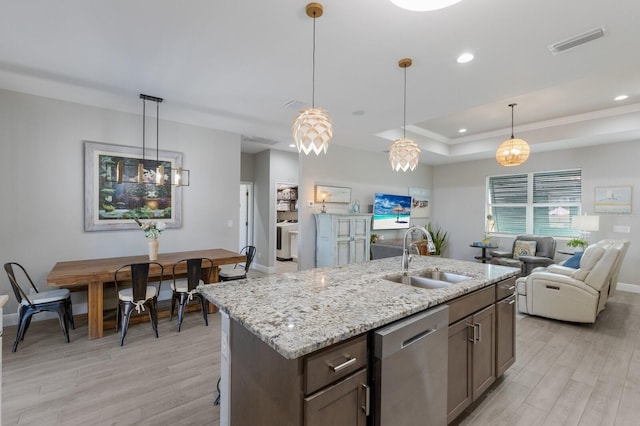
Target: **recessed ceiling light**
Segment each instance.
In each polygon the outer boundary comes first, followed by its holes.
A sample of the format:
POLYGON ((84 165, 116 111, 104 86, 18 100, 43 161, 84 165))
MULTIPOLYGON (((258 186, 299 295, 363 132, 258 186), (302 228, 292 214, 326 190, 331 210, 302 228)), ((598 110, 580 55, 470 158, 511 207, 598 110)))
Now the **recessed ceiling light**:
POLYGON ((460 0, 391 0, 392 3, 401 8, 412 11, 430 11, 445 8, 459 2, 460 0))
POLYGON ((628 99, 628 95, 619 95, 614 98, 615 101, 620 101, 628 99))
POLYGON ((474 59, 474 55, 471 53, 466 52, 462 54, 457 58, 457 62, 462 64, 463 63, 467 63, 473 60, 474 59))
POLYGON ((467 129, 465 128, 461 128, 457 131, 460 133, 466 133, 467 131, 467 129))
POLYGON ((297 145, 292 143, 290 144, 289 145, 290 148, 295 148, 296 146, 297 145))

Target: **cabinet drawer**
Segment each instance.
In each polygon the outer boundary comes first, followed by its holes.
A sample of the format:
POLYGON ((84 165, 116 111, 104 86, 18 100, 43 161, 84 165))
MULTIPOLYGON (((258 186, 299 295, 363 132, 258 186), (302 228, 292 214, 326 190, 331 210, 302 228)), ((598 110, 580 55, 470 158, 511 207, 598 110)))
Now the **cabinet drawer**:
POLYGON ((364 335, 321 351, 318 353, 305 358, 304 364, 305 368, 305 394, 308 395, 325 386, 362 368, 366 366, 367 362, 367 342, 366 335, 364 335))
POLYGON ((449 308, 449 324, 452 324, 465 317, 474 313, 495 302, 495 285, 492 285, 476 291, 470 294, 465 295, 448 302, 449 308))
POLYGON ((511 278, 507 279, 496 284, 496 301, 500 300, 506 297, 508 297, 514 294, 516 286, 516 276, 511 278))

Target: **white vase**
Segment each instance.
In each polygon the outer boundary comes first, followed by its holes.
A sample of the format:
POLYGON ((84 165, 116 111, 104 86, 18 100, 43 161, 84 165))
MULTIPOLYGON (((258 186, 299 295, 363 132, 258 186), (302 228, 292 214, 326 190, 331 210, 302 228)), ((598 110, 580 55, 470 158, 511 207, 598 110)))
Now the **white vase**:
POLYGON ((155 238, 148 238, 148 249, 149 259, 150 261, 154 261, 158 259, 159 240, 155 238))

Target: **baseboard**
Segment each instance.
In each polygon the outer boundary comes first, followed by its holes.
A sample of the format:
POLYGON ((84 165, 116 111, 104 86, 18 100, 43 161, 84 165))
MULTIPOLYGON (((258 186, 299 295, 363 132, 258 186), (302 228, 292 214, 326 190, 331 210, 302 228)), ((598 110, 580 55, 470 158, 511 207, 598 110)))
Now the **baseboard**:
POLYGON ((616 290, 634 293, 640 293, 640 285, 631 284, 623 283, 618 283, 616 287, 616 290))
POLYGON ((276 270, 276 266, 270 267, 263 265, 254 263, 251 268, 264 273, 269 274, 273 274, 277 272, 276 270))

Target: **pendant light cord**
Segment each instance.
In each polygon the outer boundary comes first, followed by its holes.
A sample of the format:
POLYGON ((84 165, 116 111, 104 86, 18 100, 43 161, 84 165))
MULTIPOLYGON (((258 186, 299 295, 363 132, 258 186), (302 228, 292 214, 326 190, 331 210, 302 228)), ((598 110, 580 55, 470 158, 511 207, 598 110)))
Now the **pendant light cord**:
POLYGON ((511 126, 512 130, 511 135, 511 139, 514 139, 514 108, 516 104, 510 104, 509 106, 511 107, 512 113, 512 121, 511 126))
POLYGON ((403 112, 403 138, 407 139, 406 138, 406 89, 407 85, 406 81, 407 71, 407 67, 404 67, 404 91, 403 112))
POLYGON ((156 102, 157 108, 157 119, 156 134, 157 138, 156 149, 156 167, 159 166, 159 118, 159 102, 156 102))
POLYGON ((313 15, 313 38, 312 61, 312 108, 315 108, 315 67, 316 45, 316 13, 314 10, 313 15))
POLYGON ((146 152, 145 145, 145 131, 146 127, 145 123, 146 113, 146 100, 143 98, 143 144, 143 164, 144 166, 145 154, 145 150, 146 152))

